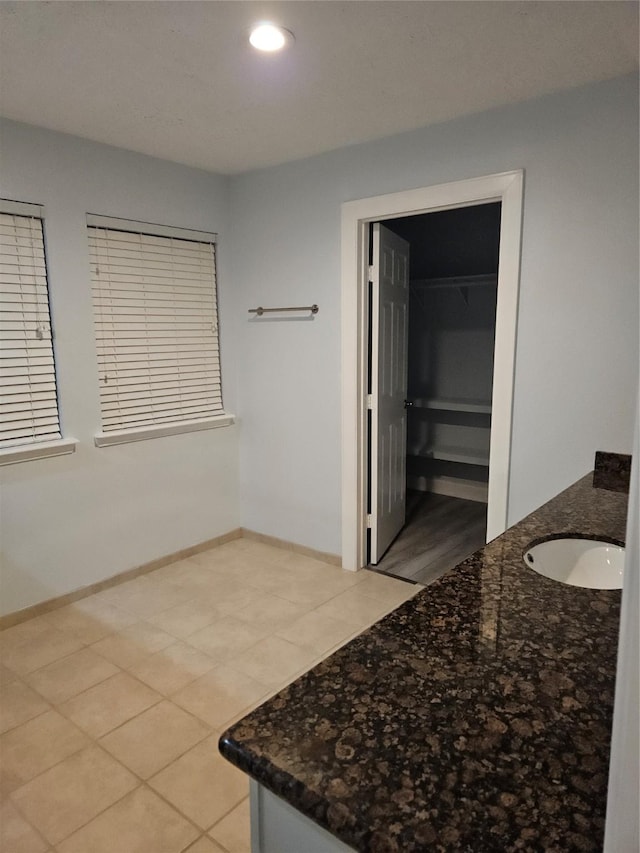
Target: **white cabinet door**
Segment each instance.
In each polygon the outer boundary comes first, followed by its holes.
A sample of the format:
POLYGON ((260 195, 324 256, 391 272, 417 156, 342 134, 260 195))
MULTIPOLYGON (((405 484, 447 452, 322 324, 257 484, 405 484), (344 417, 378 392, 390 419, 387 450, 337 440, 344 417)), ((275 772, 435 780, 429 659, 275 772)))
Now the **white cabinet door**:
POLYGON ((371 563, 377 563, 405 523, 406 497, 406 411, 404 406, 407 392, 408 296, 409 290, 409 244, 377 222, 373 227, 373 262, 370 277, 373 286, 371 303, 372 325, 371 407, 372 411, 371 444, 371 563))

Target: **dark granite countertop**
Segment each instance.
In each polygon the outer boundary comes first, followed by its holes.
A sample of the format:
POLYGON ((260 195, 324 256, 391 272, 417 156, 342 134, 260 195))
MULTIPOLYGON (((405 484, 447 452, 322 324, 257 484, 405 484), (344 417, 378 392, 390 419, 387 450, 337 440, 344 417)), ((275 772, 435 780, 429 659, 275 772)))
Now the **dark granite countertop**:
POLYGON ((563 533, 624 543, 627 494, 594 487, 589 474, 439 579, 228 730, 219 741, 222 754, 256 780, 355 849, 375 853, 422 851, 501 851, 591 851, 602 850, 621 591, 601 591, 568 586, 543 577, 523 565, 522 554, 529 543, 563 533))

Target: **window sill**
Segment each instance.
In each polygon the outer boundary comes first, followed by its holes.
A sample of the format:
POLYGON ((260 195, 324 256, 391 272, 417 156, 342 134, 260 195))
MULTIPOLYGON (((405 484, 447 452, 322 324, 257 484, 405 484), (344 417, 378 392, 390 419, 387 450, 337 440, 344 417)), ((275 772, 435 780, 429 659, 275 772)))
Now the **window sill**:
POLYGON ((78 440, 71 438, 67 438, 48 442, 36 443, 14 447, 4 448, 0 449, 0 466, 70 454, 74 453, 78 440))
POLYGON ((108 432, 98 433, 94 438, 95 447, 103 447, 174 435, 229 426, 235 423, 235 415, 225 414, 210 418, 165 425, 159 425, 108 432))

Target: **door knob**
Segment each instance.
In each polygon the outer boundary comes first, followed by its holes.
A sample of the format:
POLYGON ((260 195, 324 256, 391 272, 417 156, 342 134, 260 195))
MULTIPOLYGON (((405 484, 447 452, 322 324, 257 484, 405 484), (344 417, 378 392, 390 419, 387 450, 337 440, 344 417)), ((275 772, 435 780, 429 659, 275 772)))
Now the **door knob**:
POLYGON ((414 404, 412 400, 405 400, 404 403, 404 408, 407 409, 411 407, 413 407, 414 404))

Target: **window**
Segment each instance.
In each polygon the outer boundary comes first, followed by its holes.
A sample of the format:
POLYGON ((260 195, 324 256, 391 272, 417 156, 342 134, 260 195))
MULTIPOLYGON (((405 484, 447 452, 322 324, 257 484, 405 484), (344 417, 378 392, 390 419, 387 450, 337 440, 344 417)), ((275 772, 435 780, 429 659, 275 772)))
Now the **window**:
POLYGON ((72 451, 75 441, 61 442, 54 355, 50 315, 43 229, 43 209, 38 205, 0 200, 0 387, 2 399, 0 418, 0 464, 72 451))
POLYGON ((88 227, 93 303, 99 374, 102 433, 96 437, 96 444, 101 445, 229 424, 233 419, 223 410, 219 352, 215 252, 215 235, 94 216, 88 216, 88 227))

